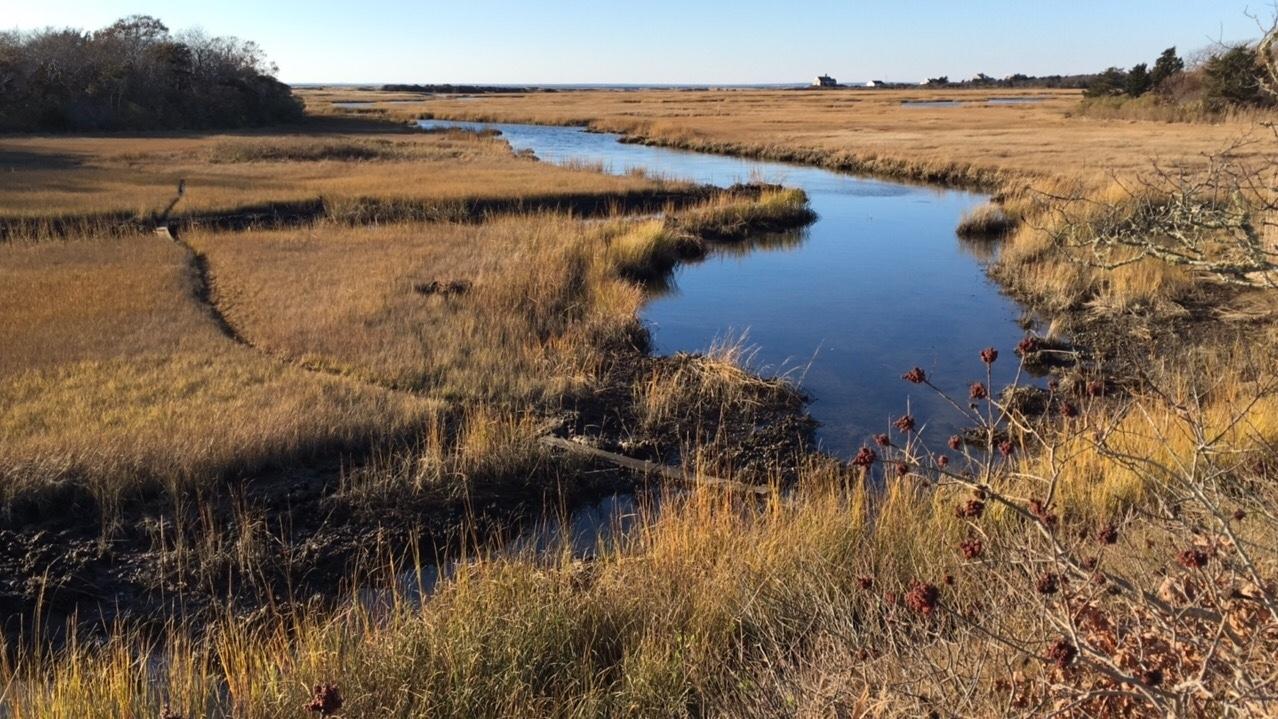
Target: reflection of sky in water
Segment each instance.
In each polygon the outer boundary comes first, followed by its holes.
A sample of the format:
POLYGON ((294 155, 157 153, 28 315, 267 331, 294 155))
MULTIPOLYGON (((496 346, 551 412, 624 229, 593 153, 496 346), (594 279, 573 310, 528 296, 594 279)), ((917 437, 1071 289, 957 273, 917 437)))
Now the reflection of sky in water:
MULTIPOLYGON (((1010 382, 1015 372, 1014 346, 1024 334, 1017 324, 1020 308, 1000 293, 984 274, 983 263, 991 259, 989 246, 959 242, 953 231, 964 211, 986 200, 982 195, 860 178, 815 168, 620 143, 616 136, 575 128, 495 124, 516 150, 531 149, 543 160, 597 162, 616 174, 640 167, 655 175, 723 185, 757 179, 804 188, 821 219, 801 232, 759 243, 751 253, 728 247, 696 263, 681 265, 666 286, 644 309, 658 352, 704 351, 716 341, 745 334, 763 373, 790 373, 812 397, 811 412, 822 425, 817 435, 827 450, 849 456, 871 434, 882 431, 908 407, 921 423, 930 424, 929 437, 942 439, 957 427, 956 412, 926 389, 902 382, 900 375, 917 364, 945 389, 965 397, 969 382, 985 378, 979 350, 993 344, 1005 358, 996 365, 995 384, 1010 382)), ((426 121, 424 125, 475 125, 426 121)))
POLYGON ((901 102, 902 106, 908 108, 943 108, 978 107, 982 105, 999 106, 1031 105, 1043 102, 1049 98, 1035 97, 997 97, 984 100, 961 101, 957 100, 906 100, 901 102))
POLYGON ((912 108, 955 108, 963 106, 960 101, 950 100, 924 101, 907 101, 901 103, 903 107, 912 108))

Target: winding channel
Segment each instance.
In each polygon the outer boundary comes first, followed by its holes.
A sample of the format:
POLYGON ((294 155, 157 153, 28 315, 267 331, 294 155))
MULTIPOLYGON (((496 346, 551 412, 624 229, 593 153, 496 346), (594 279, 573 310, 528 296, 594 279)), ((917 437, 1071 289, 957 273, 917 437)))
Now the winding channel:
MULTIPOLYGON (((590 164, 617 175, 641 169, 649 175, 722 186, 759 179, 804 189, 820 219, 802 230, 737 246, 719 246, 703 261, 679 265, 667 287, 646 305, 642 318, 650 325, 657 353, 704 352, 723 342, 742 342, 751 349, 751 368, 764 375, 788 375, 811 397, 810 412, 821 423, 816 436, 823 450, 846 458, 873 434, 887 431, 893 418, 910 411, 933 437, 944 437, 958 428, 958 413, 929 390, 902 382, 901 373, 921 366, 940 387, 963 397, 970 382, 985 377, 978 352, 992 345, 1009 357, 1025 330, 1018 324, 1025 312, 987 277, 986 268, 997 252, 993 245, 961 241, 953 232, 964 211, 989 199, 972 192, 870 179, 812 167, 623 143, 618 135, 571 127, 422 120, 421 126, 498 129, 516 151, 531 151, 541 160, 561 164, 590 164)), ((1016 362, 996 364, 994 386, 1012 381, 1016 362)))

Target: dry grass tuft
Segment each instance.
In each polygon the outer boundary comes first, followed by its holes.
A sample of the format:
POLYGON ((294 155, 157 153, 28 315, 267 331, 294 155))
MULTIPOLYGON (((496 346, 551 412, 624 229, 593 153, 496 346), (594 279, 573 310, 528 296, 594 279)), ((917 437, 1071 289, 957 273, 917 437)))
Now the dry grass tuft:
POLYGON ((1016 226, 1016 221, 1006 213, 1003 208, 993 203, 987 203, 964 213, 956 230, 959 237, 971 239, 976 238, 999 238, 1011 232, 1016 226))

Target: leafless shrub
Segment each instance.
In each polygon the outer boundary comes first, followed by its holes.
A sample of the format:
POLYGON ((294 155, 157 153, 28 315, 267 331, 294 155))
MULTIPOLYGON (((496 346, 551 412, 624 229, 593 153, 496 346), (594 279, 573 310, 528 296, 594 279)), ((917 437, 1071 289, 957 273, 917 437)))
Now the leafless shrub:
MULTIPOLYGON (((1259 124, 1263 131, 1241 138, 1197 162, 1166 166, 1155 162, 1152 171, 1134 179, 1113 179, 1119 194, 1099 197, 1081 192, 1048 197, 1056 214, 1048 229, 1055 242, 1080 251, 1090 265, 1110 271, 1151 258, 1204 274, 1229 285, 1256 288, 1278 288, 1278 165, 1271 161, 1272 153, 1259 152, 1244 160, 1245 151, 1278 138, 1278 129, 1271 121, 1259 124)), ((1273 52, 1278 33, 1277 26, 1270 28, 1256 50, 1268 81, 1263 83, 1267 91, 1278 96, 1278 61, 1273 52)))
POLYGON ((1247 381, 1206 368, 1173 384, 1149 375, 1140 394, 1099 407, 1083 386, 1071 396, 1052 388, 1050 403, 1086 406, 1090 411, 1051 420, 1027 417, 994 395, 984 394, 969 405, 941 393, 978 428, 970 434, 985 440, 965 446, 959 462, 941 461, 914 432, 878 460, 960 496, 954 514, 970 534, 957 549, 967 561, 963 576, 945 579, 965 585, 965 592, 948 594, 920 578, 907 597, 907 605, 933 620, 909 637, 892 637, 885 652, 902 658, 896 665, 932 675, 913 680, 947 695, 986 694, 1005 700, 1007 713, 1070 716, 1259 716, 1278 710, 1278 565, 1274 561, 1278 522, 1272 511, 1272 492, 1259 481, 1275 454, 1263 438, 1278 381, 1256 366, 1247 381), (1096 458, 1129 473, 1142 487, 1141 501, 1116 504, 1107 520, 1089 518, 1065 495, 1083 467, 1096 458), (1019 462, 998 449, 1003 443, 1025 448, 1033 457, 1019 462))

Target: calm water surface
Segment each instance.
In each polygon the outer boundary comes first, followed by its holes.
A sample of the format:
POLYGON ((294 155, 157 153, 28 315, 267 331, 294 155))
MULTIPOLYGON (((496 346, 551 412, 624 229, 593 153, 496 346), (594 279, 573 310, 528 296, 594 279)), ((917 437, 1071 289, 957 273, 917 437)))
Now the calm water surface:
POLYGON ((957 108, 963 106, 962 102, 955 100, 930 100, 926 101, 920 100, 903 100, 900 105, 907 108, 957 108))
POLYGON ((802 231, 712 252, 704 261, 679 266, 667 291, 650 301, 643 313, 659 353, 704 352, 717 342, 741 339, 754 348, 755 370, 791 376, 812 397, 811 412, 821 424, 817 437, 826 450, 845 457, 907 410, 928 427, 928 437, 942 440, 957 427, 956 412, 930 392, 901 381, 900 375, 913 366, 922 366, 937 383, 965 397, 968 383, 985 377, 978 355, 981 347, 998 346, 1005 358, 996 365, 995 383, 1010 382, 1015 371, 1014 347, 1024 333, 1017 323, 1022 309, 1000 293, 983 272, 992 248, 966 245, 953 234, 962 212, 986 200, 980 194, 874 180, 808 167, 620 143, 618 136, 568 127, 423 121, 423 125, 497 128, 516 150, 531 150, 544 161, 600 163, 613 174, 641 168, 651 174, 722 186, 757 179, 803 188, 820 219, 802 231))

